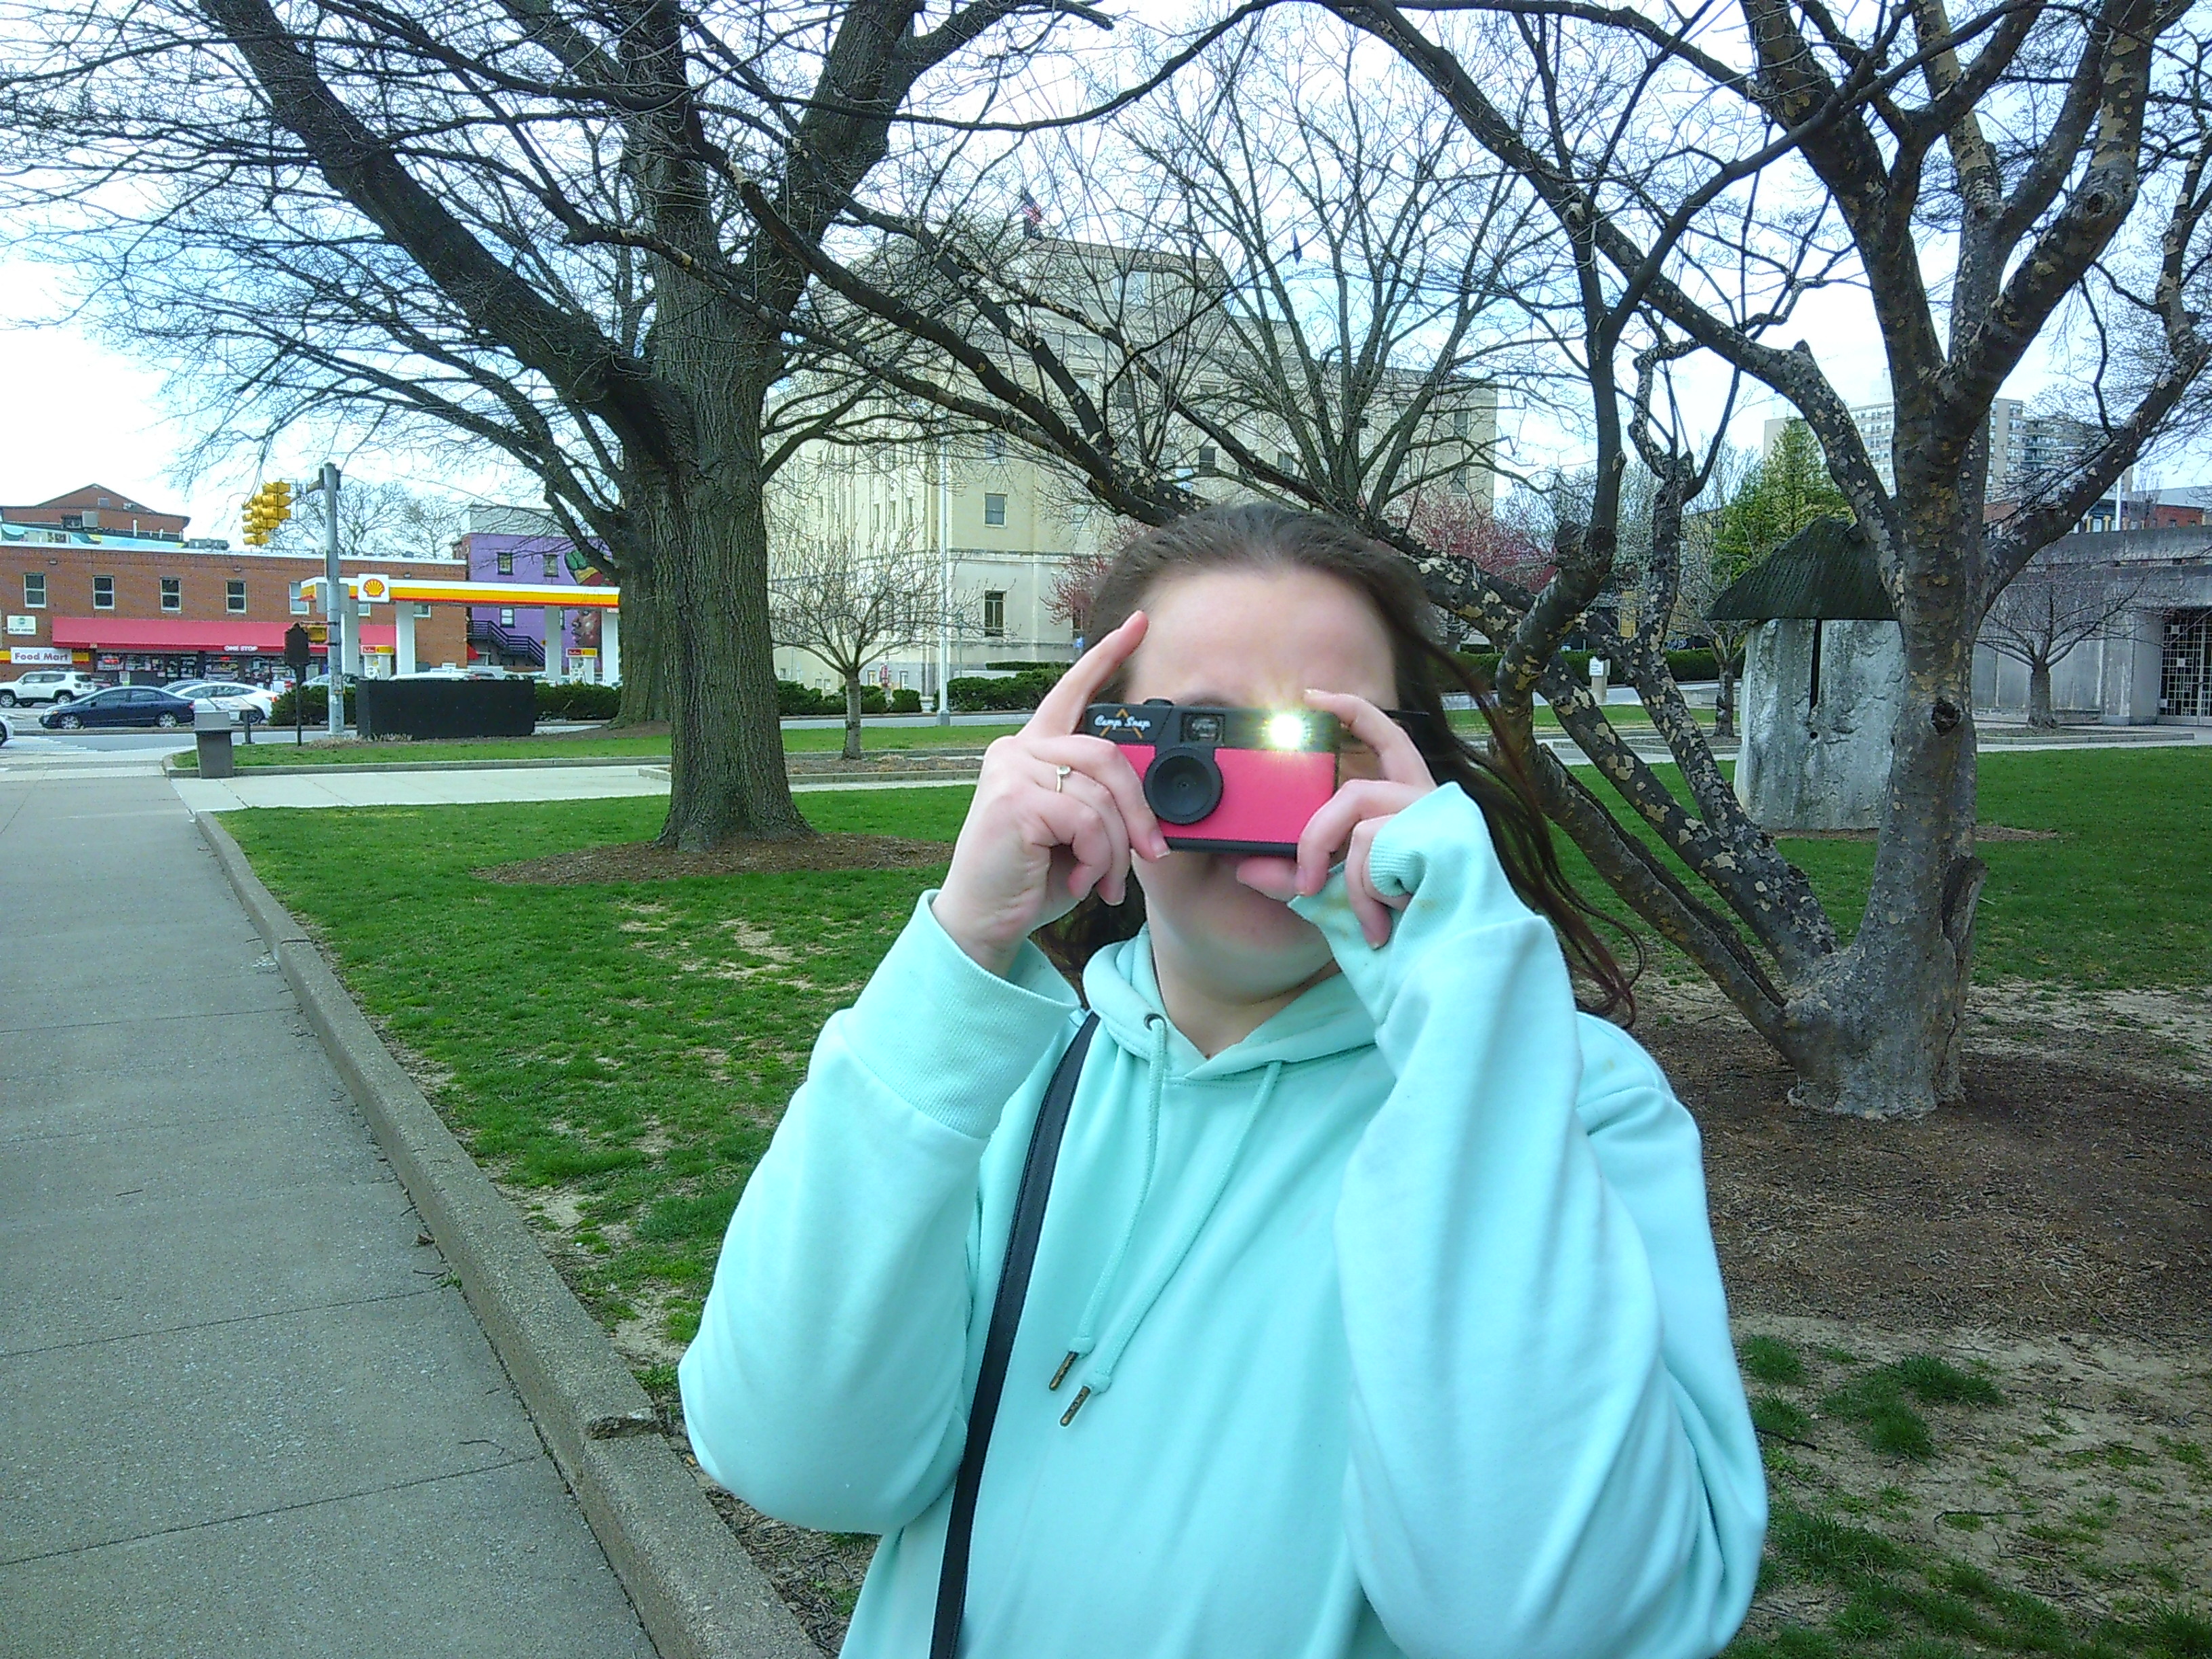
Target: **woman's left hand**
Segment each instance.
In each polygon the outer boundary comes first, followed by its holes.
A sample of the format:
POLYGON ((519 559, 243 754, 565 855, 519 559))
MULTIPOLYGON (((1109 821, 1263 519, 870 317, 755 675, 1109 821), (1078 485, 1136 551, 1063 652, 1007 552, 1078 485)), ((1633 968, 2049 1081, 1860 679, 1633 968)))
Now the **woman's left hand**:
POLYGON ((1369 858, 1374 837, 1393 816, 1438 787, 1412 738, 1381 708, 1357 696, 1308 690, 1308 705, 1335 715, 1351 736, 1364 744, 1378 763, 1381 776, 1348 778, 1310 819, 1300 837, 1296 861, 1267 856, 1248 859, 1238 866, 1239 880, 1277 899, 1318 894, 1340 857, 1344 866, 1347 896, 1368 944, 1378 949, 1391 938, 1390 910, 1405 907, 1407 896, 1377 893, 1370 876, 1369 858))

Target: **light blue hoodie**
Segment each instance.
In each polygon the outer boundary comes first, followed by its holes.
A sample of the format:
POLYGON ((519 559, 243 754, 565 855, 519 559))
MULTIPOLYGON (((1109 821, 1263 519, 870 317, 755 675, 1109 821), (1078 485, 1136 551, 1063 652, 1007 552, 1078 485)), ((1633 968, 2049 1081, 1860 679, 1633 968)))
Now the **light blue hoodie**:
MULTIPOLYGON (((1724 1645, 1749 1604, 1765 1524, 1763 1473, 1730 1344, 1693 1123, 1640 1046, 1608 1023, 1578 1013, 1553 933, 1510 889, 1474 804, 1445 787, 1397 815, 1374 842, 1376 878, 1412 896, 1384 949, 1364 943, 1337 878, 1297 909, 1322 927, 1342 968, 1232 1048, 1205 1060, 1164 1020, 1145 935, 1092 959, 1084 988, 1103 1023, 1076 1094, 981 1491, 962 1651, 989 1659, 1498 1655, 1499 1659, 1696 1659, 1724 1645)), ((926 897, 856 1004, 824 1026, 807 1078, 733 1215, 700 1333, 680 1367, 689 1434, 706 1470, 762 1510, 803 1526, 884 1534, 842 1651, 866 1659, 924 1659, 956 1468, 1026 1146, 1045 1083, 1079 1018, 1066 987, 1032 947, 1003 979, 973 963, 936 926, 926 897)))

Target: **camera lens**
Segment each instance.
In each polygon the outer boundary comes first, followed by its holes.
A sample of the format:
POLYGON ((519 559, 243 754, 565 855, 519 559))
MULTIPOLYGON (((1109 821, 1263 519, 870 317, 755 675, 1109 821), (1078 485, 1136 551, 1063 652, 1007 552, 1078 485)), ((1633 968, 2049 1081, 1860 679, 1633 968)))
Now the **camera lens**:
POLYGON ((1208 816, 1218 805, 1222 792, 1222 776, 1211 756, 1197 750, 1172 750, 1158 757, 1145 775, 1146 798, 1158 818, 1166 823, 1180 825, 1193 823, 1208 816))

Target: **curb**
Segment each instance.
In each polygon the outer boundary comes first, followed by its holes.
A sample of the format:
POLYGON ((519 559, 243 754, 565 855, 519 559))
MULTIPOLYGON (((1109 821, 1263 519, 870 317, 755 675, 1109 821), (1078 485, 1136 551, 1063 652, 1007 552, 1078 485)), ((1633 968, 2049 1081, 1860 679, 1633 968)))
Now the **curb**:
POLYGON ((817 1649, 709 1504, 698 1481, 664 1436, 651 1403, 600 1328, 561 1279, 520 1214, 469 1157, 386 1048, 304 931, 254 874, 236 842, 211 814, 194 816, 201 835, 270 949, 315 1031, 465 1292, 663 1659, 823 1659, 817 1649))

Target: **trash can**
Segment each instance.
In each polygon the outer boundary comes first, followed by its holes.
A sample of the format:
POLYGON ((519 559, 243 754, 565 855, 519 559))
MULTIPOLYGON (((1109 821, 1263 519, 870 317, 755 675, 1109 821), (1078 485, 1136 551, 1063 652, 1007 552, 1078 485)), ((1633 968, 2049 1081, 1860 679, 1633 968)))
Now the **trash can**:
POLYGON ((193 725, 200 775, 204 778, 219 779, 234 776, 235 766, 233 745, 235 726, 233 715, 227 711, 203 709, 195 712, 193 725))

